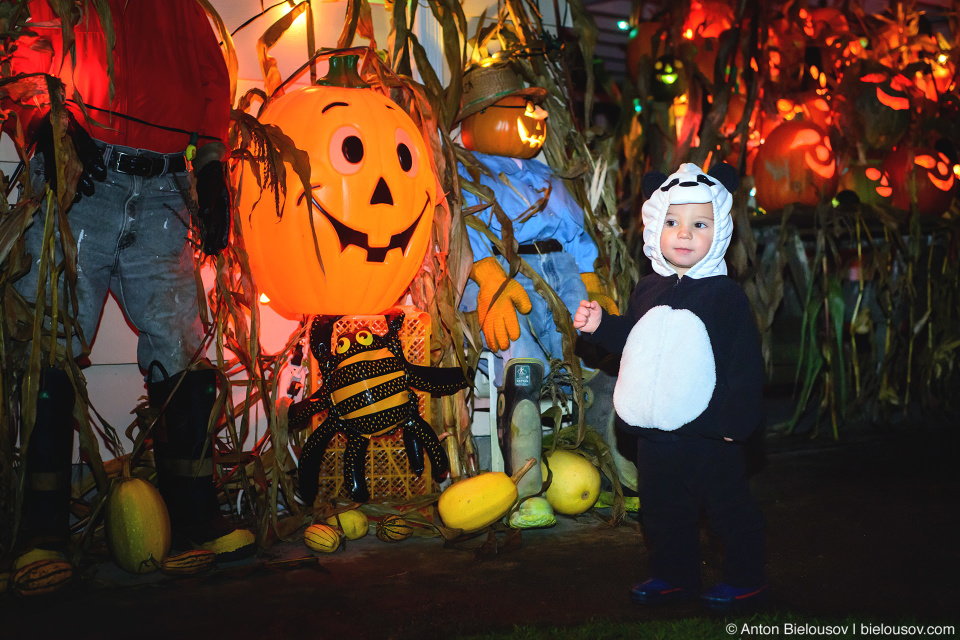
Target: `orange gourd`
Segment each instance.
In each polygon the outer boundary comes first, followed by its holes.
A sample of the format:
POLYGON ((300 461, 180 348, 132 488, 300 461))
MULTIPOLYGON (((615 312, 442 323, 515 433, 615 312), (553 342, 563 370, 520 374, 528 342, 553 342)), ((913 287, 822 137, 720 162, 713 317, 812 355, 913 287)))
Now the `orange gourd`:
POLYGON ((461 137, 464 147, 473 151, 487 154, 527 159, 532 158, 538 154, 544 143, 547 131, 547 112, 536 106, 525 97, 516 95, 505 97, 492 105, 463 119, 461 123, 461 137))
POLYGON ((797 120, 781 123, 774 129, 760 146, 753 164, 757 205, 768 210, 781 209, 791 203, 816 205, 824 195, 832 196, 836 191, 838 176, 835 155, 828 137, 821 128, 812 123, 797 120))
POLYGON ((902 145, 887 156, 883 163, 883 169, 888 172, 893 190, 893 205, 908 212, 912 210, 911 199, 911 182, 915 183, 915 194, 918 213, 922 215, 940 216, 949 209, 956 191, 956 182, 951 163, 945 154, 934 149, 912 148, 906 145, 902 145))
POLYGON ((259 187, 248 162, 243 167, 239 189, 240 222, 253 276, 272 307, 287 318, 303 314, 378 314, 398 302, 419 270, 430 242, 434 212, 439 200, 438 184, 423 137, 411 117, 397 104, 363 82, 356 73, 356 55, 330 58, 330 72, 319 84, 289 92, 268 104, 259 121, 277 126, 309 155, 311 191, 307 194, 297 174, 287 166, 286 199, 281 217, 277 215, 273 193, 259 187), (307 207, 312 202, 312 221, 307 207))

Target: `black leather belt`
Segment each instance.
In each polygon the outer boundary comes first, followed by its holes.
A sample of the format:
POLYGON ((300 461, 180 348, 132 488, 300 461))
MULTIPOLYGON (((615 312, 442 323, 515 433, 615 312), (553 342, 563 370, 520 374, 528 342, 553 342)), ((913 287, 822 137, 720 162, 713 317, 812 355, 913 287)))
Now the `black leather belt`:
POLYGON ((183 154, 149 155, 132 154, 121 151, 114 147, 111 151, 106 162, 107 169, 121 173, 135 175, 143 177, 153 177, 171 173, 186 172, 186 160, 183 154))
MULTIPOLYGON (((519 244, 517 253, 522 255, 541 254, 546 254, 563 251, 563 247, 559 241, 555 239, 548 239, 535 241, 531 243, 519 244)), ((495 245, 493 249, 493 255, 502 255, 495 245)))

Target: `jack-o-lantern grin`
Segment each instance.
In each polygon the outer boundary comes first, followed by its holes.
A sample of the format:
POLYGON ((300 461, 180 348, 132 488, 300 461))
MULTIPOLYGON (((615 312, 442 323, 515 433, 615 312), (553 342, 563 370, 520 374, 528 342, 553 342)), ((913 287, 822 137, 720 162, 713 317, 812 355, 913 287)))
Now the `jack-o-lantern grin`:
MULTIPOLYGON (((369 235, 347 225, 333 216, 320 204, 315 196, 311 195, 312 206, 319 210, 331 224, 335 231, 339 240, 341 253, 345 251, 351 244, 367 251, 367 262, 376 263, 383 263, 389 251, 399 248, 405 254, 408 246, 417 228, 430 201, 430 195, 426 192, 424 205, 417 217, 405 230, 391 236, 388 245, 384 247, 370 247, 369 242, 369 235)), ((383 198, 389 197, 389 190, 383 191, 386 185, 381 178, 371 200, 371 204, 392 204, 392 198, 388 201, 383 198)), ((302 192, 297 201, 298 205, 302 202, 306 195, 302 192)), ((314 185, 313 189, 320 188, 320 185, 314 185)))
POLYGON ((545 141, 546 132, 542 130, 540 121, 537 121, 536 128, 532 133, 528 131, 523 122, 523 118, 517 118, 517 125, 518 133, 522 142, 533 148, 538 148, 542 147, 545 141))

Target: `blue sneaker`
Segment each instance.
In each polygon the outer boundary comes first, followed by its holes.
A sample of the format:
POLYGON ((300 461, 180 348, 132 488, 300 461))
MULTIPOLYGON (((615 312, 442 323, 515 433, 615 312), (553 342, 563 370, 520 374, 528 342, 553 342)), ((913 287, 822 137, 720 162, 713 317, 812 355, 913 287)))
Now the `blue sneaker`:
POLYGON ((696 594, 693 589, 674 586, 662 580, 651 578, 631 588, 631 600, 635 603, 649 605, 661 605, 690 599, 696 594))
POLYGON ((705 606, 714 611, 723 613, 732 612, 738 612, 768 604, 770 597, 769 585, 751 588, 738 588, 725 583, 720 583, 705 590, 700 597, 705 606))

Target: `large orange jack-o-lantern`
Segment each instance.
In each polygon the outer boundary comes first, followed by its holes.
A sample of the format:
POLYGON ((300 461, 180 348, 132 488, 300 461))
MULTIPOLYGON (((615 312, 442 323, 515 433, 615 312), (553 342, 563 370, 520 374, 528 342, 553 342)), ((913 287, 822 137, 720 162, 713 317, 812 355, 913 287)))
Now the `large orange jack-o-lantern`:
POLYGON ((753 166, 757 205, 768 210, 780 209, 791 203, 816 205, 825 194, 834 195, 838 180, 835 155, 829 138, 821 128, 810 122, 794 120, 778 125, 767 137, 758 150, 753 166))
POLYGON ((889 173, 893 190, 893 206, 911 212, 911 179, 915 183, 917 210, 921 215, 939 216, 949 209, 956 191, 956 182, 951 163, 946 155, 934 149, 913 148, 903 144, 884 159, 883 167, 889 173))
POLYGON ((262 123, 276 125, 310 156, 310 191, 306 192, 297 174, 288 167, 286 174, 286 199, 281 217, 277 215, 273 193, 260 190, 249 166, 244 166, 239 198, 240 221, 254 279, 275 310, 290 317, 300 314, 378 314, 396 303, 419 270, 430 241, 434 211, 438 198, 438 185, 423 138, 410 116, 397 104, 364 84, 356 73, 356 55, 330 58, 330 73, 316 85, 289 92, 269 104, 260 117, 262 123), (312 204, 312 222, 307 205, 312 204))

